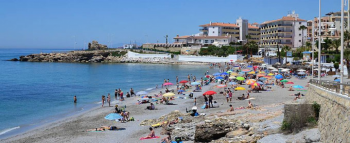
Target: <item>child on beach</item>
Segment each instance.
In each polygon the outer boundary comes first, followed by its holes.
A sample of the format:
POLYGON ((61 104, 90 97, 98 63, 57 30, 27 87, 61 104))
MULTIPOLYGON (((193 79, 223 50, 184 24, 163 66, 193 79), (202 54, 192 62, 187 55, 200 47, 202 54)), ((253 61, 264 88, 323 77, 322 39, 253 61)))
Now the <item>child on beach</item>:
POLYGON ((226 111, 229 112, 233 112, 234 110, 233 106, 231 105, 229 105, 230 109, 226 111))
POLYGON ((104 94, 103 96, 102 94, 102 108, 104 106, 105 98, 104 94))

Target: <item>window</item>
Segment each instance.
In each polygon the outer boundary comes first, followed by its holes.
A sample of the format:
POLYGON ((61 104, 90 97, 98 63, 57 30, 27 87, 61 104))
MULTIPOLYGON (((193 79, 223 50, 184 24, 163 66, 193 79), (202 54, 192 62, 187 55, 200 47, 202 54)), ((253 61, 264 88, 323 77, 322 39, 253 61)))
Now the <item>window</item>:
POLYGON ((212 32, 215 33, 215 31, 212 32))
POLYGON ((226 40, 223 41, 226 42, 226 40))
POLYGON ((301 34, 298 35, 301 36, 301 34))
POLYGON ((198 41, 201 42, 201 40, 198 41))
POLYGON ((301 25, 301 22, 299 22, 299 25, 301 25))
POLYGON ((205 40, 205 43, 208 43, 208 40, 205 40))
POLYGON ((214 43, 214 40, 211 40, 211 43, 214 43))
POLYGON ((298 41, 301 42, 301 40, 298 41))

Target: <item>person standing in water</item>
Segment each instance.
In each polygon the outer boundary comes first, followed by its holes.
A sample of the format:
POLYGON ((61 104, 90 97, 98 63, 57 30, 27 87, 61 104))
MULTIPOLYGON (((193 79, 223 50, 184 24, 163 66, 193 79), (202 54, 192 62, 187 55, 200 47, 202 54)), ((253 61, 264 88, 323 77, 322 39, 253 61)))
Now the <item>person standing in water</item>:
POLYGON ((74 96, 74 103, 77 103, 77 98, 78 97, 74 96))
POLYGON ((111 99, 110 94, 109 92, 108 94, 107 101, 109 105, 109 107, 111 107, 110 104, 111 99))

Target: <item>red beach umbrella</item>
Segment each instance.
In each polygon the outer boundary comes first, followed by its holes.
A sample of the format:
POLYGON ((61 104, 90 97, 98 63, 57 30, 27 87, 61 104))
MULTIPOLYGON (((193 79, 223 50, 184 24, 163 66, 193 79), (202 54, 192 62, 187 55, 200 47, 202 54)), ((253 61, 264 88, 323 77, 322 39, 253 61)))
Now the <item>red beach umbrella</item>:
POLYGON ((285 84, 294 84, 294 82, 288 82, 285 84))
POLYGON ((162 84, 164 85, 173 85, 173 83, 167 82, 167 83, 162 84))
POLYGON ((211 95, 218 94, 214 91, 208 91, 204 93, 203 96, 206 95, 211 95))
POLYGON ((209 78, 211 76, 207 75, 206 74, 206 78, 209 78))
POLYGON ((189 81, 185 80, 183 80, 178 83, 187 83, 189 81))

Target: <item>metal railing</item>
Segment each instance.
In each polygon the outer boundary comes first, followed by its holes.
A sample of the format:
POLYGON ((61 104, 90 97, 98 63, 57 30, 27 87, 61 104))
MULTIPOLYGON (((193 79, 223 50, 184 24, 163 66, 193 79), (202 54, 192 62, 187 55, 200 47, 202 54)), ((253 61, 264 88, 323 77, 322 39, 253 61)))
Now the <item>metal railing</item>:
POLYGON ((322 80, 310 79, 310 82, 309 83, 313 84, 319 87, 323 88, 332 92, 333 92, 344 95, 349 97, 350 93, 350 85, 348 81, 345 85, 345 83, 339 83, 334 81, 322 80), (343 86, 343 90, 341 92, 340 88, 341 84, 343 86))

